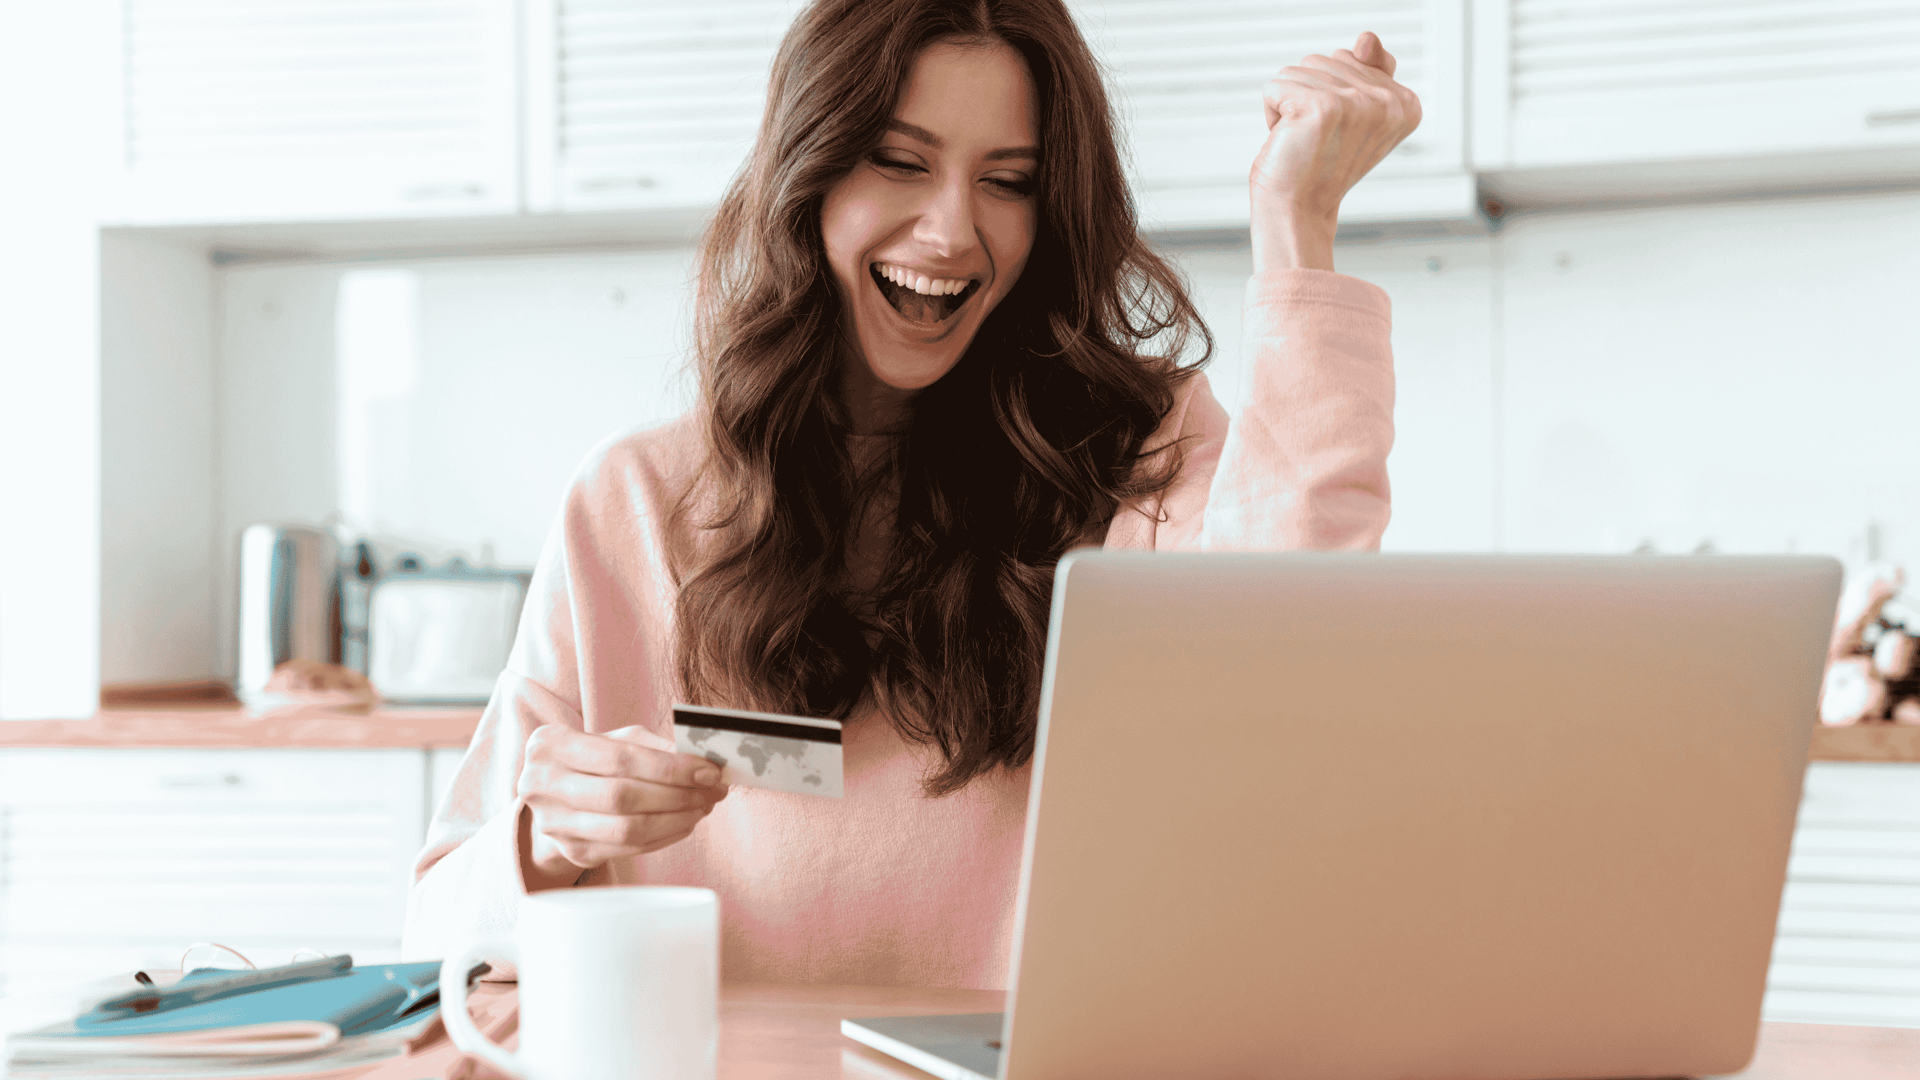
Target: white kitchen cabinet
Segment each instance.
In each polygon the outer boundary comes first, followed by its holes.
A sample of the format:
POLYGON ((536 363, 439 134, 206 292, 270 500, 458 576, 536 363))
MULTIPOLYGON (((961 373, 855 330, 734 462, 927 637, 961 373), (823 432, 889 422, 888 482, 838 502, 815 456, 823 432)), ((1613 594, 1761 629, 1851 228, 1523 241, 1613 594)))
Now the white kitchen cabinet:
POLYGON ((528 206, 533 212, 705 208, 716 202, 749 150, 761 118, 769 68, 780 40, 801 3, 797 0, 528 0, 524 54, 527 73, 528 206))
MULTIPOLYGON (((1608 179, 1625 195, 1646 184, 1682 181, 1686 170, 1617 171, 1619 166, 1721 162, 1723 174, 1763 188, 1770 178, 1805 186, 1895 167, 1920 151, 1920 7, 1909 0, 1677 0, 1656 5, 1637 0, 1479 0, 1473 6, 1473 165, 1481 170, 1574 170, 1565 180, 1577 183, 1580 169, 1614 168, 1608 179)), ((1714 166, 1702 163, 1694 171, 1710 176, 1714 166)))
POLYGON ((177 967, 183 948, 199 940, 227 943, 260 963, 284 962, 299 948, 351 953, 364 963, 398 959, 410 868, 424 835, 426 758, 421 749, 86 749, 0 750, 0 987, 78 979, 145 966, 177 967))
POLYGON ((113 223, 153 224, 448 216, 511 213, 519 208, 517 0, 129 0, 122 7, 122 180, 105 216, 113 223))
MULTIPOLYGON (((1259 89, 1274 72, 1311 52, 1349 47, 1365 28, 1380 33, 1400 59, 1400 77, 1422 94, 1424 123, 1346 202, 1342 215, 1350 221, 1472 216, 1473 182, 1463 169, 1464 19, 1460 0, 1369 0, 1340 7, 1302 10, 1248 0, 1194 2, 1076 0, 1073 12, 1116 81, 1144 216, 1153 228, 1243 226, 1247 223, 1247 173, 1266 132, 1259 89)), ((560 211, 704 207, 716 200, 750 148, 762 112, 768 65, 799 4, 794 0, 530 0, 527 37, 529 208, 560 211)))
POLYGON ((1765 1003, 1767 1019, 1800 1022, 1920 1026, 1920 764, 1816 762, 1809 769, 1789 870, 1765 1003))
POLYGON ((1421 96, 1422 125, 1346 197, 1340 210, 1343 222, 1471 218, 1477 210, 1474 184, 1465 167, 1465 17, 1461 0, 1355 0, 1344 4, 1286 5, 1254 0, 1069 0, 1089 43, 1110 71, 1131 152, 1135 187, 1143 219, 1150 228, 1246 227, 1250 167, 1267 134, 1261 88, 1276 72, 1308 55, 1352 47, 1361 31, 1375 31, 1399 62, 1396 77, 1421 96))
MULTIPOLYGON (((1483 0, 1389 0, 1282 6, 1258 0, 1071 0, 1070 6, 1114 82, 1143 220, 1151 229, 1244 228, 1248 167, 1266 132, 1258 89, 1275 71, 1309 53, 1348 47, 1363 28, 1379 32, 1424 103, 1423 125, 1344 200, 1343 221, 1473 221, 1479 192, 1537 202, 1897 182, 1920 168, 1920 8, 1905 0, 1483 0)), ((578 244, 563 215, 581 212, 672 212, 697 222, 744 160, 762 115, 768 65, 801 0, 126 0, 120 45, 123 180, 106 217, 112 224, 256 224, 495 216, 578 244)))
MULTIPOLYGON (((135 224, 304 221, 326 219, 613 211, 707 211, 745 159, 762 117, 768 68, 801 0, 526 0, 517 33, 511 0, 347 0, 321 10, 302 0, 227 5, 215 0, 129 0, 125 38, 127 182, 114 219, 135 224)), ((1343 220, 1470 219, 1476 208, 1473 179, 1464 167, 1465 67, 1463 0, 1367 0, 1321 8, 1278 6, 1253 0, 1076 0, 1074 13, 1115 83, 1143 218, 1150 228, 1245 227, 1248 168, 1266 133, 1259 88, 1276 70, 1310 53, 1350 47, 1361 30, 1376 30, 1400 59, 1399 76, 1423 97, 1424 123, 1343 203, 1343 220)))

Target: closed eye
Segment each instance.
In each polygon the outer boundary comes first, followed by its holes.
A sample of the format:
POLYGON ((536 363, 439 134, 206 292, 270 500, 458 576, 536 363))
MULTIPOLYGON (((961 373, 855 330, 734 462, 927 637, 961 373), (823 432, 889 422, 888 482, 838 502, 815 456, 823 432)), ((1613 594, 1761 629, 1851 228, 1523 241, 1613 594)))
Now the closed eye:
POLYGON ((925 167, 913 162, 889 157, 877 153, 870 156, 869 160, 875 167, 913 174, 923 174, 928 171, 925 167))
MULTIPOLYGON (((928 168, 916 162, 890 156, 883 151, 878 151, 869 155, 868 161, 877 168, 909 176, 929 175, 928 168)), ((1012 179, 1004 177, 985 177, 984 181, 1003 194, 1015 197, 1025 197, 1032 194, 1037 185, 1031 178, 1012 179)))

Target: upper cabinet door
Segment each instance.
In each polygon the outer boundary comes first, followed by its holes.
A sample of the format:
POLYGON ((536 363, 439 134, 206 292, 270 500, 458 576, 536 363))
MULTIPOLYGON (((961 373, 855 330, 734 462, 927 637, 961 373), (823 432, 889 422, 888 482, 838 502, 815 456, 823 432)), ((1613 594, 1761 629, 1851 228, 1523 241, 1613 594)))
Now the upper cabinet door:
POLYGON ((1758 157, 1920 145, 1920 4, 1905 0, 1483 0, 1475 4, 1476 82, 1474 160, 1482 168, 1518 168, 1758 157))
POLYGON ((126 0, 123 10, 124 185, 107 218, 130 223, 277 221, 512 213, 518 209, 516 0, 126 0))
POLYGON ((769 69, 781 39, 801 3, 797 0, 529 0, 527 23, 529 206, 531 210, 704 209, 715 203, 751 148, 762 115, 769 69))
POLYGON ((1357 0, 1308 2, 1277 0, 1069 0, 1085 36, 1109 69, 1131 150, 1143 222, 1149 228, 1245 227, 1249 219, 1249 170, 1267 135, 1261 88, 1275 73, 1311 54, 1352 47, 1361 31, 1373 30, 1399 62, 1396 77, 1421 96, 1422 125, 1343 201, 1343 222, 1471 217, 1475 206, 1473 182, 1464 169, 1464 13, 1461 0, 1357 0))

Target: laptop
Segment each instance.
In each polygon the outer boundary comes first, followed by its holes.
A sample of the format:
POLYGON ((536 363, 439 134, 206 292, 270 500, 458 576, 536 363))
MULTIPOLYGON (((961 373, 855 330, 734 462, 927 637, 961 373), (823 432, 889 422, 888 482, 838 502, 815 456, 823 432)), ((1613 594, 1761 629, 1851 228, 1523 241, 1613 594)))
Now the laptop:
POLYGON ((1841 568, 1823 557, 1616 557, 1085 553, 1070 554, 1057 571, 1006 1015, 847 1019, 845 1035, 949 1080, 1265 1077, 1286 1080, 1521 1080, 1712 1075, 1739 1071, 1751 1058, 1841 568))

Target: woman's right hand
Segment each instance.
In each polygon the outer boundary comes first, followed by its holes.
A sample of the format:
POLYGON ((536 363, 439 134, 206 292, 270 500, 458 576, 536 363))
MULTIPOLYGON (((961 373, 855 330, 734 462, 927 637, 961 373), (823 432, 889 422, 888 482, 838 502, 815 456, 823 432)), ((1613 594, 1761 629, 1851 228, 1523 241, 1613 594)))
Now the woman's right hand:
POLYGON ((627 727, 599 736, 556 723, 538 726, 528 739, 517 790, 531 808, 531 834, 518 840, 523 872, 529 892, 574 885, 581 873, 613 859, 652 852, 685 838, 728 792, 717 767, 704 759, 674 752, 670 743, 643 727, 627 727))

